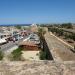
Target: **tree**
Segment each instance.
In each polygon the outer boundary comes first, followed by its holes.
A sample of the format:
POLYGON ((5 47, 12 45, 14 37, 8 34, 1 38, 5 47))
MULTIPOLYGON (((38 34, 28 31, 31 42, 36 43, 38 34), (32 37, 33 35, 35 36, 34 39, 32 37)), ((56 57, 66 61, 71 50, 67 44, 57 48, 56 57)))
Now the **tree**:
POLYGON ((75 42, 75 34, 73 32, 72 37, 72 38, 75 42))
POLYGON ((46 32, 43 28, 39 28, 38 31, 39 36, 43 36, 46 32))
POLYGON ((40 43, 42 46, 43 48, 44 40, 44 35, 46 32, 43 28, 39 28, 38 30, 38 34, 40 38, 40 43))
POLYGON ((73 27, 71 23, 65 23, 61 25, 61 27, 69 29, 72 29, 73 27))
POLYGON ((21 29, 21 26, 19 25, 14 26, 18 29, 21 29))

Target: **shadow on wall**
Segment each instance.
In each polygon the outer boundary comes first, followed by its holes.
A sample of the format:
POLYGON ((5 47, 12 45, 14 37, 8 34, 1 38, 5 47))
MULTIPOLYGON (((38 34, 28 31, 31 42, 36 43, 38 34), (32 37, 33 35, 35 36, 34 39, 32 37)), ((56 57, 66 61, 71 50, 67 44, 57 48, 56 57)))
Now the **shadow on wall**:
POLYGON ((47 52, 46 53, 46 59, 49 60, 53 60, 52 54, 51 53, 45 40, 45 38, 41 39, 43 40, 43 51, 47 52))

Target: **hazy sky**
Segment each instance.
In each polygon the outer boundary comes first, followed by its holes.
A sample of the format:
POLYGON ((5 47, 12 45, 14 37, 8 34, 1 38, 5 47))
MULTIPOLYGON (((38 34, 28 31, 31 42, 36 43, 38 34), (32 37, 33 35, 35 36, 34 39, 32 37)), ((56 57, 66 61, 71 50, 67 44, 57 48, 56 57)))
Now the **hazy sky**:
POLYGON ((75 24, 75 0, 0 0, 0 24, 17 24, 32 23, 55 23, 70 22, 74 22, 75 24))

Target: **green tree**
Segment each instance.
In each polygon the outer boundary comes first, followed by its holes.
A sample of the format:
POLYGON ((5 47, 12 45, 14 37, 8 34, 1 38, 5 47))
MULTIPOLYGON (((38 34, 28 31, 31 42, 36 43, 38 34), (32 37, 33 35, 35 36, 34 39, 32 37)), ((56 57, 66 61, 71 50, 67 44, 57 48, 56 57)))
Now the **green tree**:
POLYGON ((18 29, 21 29, 21 26, 19 25, 14 26, 18 29))
POLYGON ((75 42, 75 34, 73 32, 72 37, 72 38, 75 42))
POLYGON ((72 29, 73 27, 71 23, 65 23, 61 25, 61 27, 69 29, 72 29))
POLYGON ((62 31, 64 30, 59 29, 58 33, 60 37, 61 36, 62 36, 64 32, 62 31))

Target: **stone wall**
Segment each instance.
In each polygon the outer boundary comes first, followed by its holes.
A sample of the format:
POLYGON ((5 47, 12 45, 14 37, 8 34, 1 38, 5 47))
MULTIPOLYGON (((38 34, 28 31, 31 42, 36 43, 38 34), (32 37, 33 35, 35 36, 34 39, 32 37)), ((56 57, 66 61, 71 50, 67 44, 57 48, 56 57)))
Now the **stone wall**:
POLYGON ((0 62, 0 75, 75 75, 75 62, 67 62, 59 63, 52 61, 22 61, 24 62, 20 61, 10 62, 6 62, 2 61, 4 62, 0 62))

